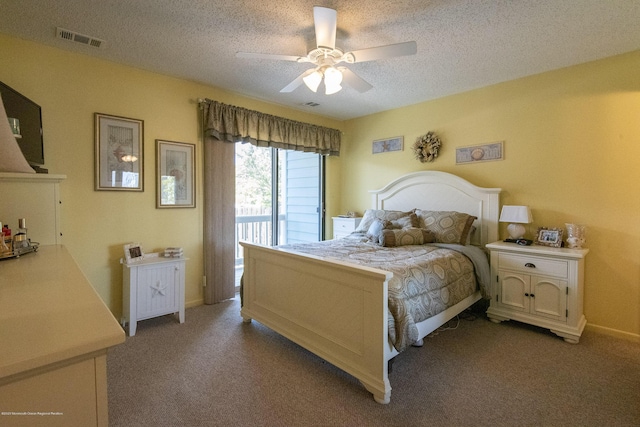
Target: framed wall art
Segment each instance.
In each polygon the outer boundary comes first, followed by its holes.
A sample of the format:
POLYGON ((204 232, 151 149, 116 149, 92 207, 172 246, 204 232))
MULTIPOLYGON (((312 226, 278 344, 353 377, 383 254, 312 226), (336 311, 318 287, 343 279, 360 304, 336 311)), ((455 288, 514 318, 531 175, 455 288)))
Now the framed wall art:
POLYGON ((539 227, 537 233, 535 243, 539 245, 554 247, 561 247, 563 239, 563 230, 558 228, 553 228, 539 227))
POLYGON ((195 145, 186 143, 160 140, 156 140, 156 174, 157 178, 156 189, 156 208, 162 208, 195 207, 195 145))
POLYGON ((464 164, 480 162, 502 160, 503 158, 503 141, 484 144, 457 148, 456 149, 456 164, 464 164))
POLYGON ((134 119, 95 113, 95 190, 144 191, 143 148, 143 121, 134 119))
POLYGON ((373 141, 372 146, 372 153, 375 154, 386 152, 399 151, 403 151, 403 136, 395 137, 373 141))

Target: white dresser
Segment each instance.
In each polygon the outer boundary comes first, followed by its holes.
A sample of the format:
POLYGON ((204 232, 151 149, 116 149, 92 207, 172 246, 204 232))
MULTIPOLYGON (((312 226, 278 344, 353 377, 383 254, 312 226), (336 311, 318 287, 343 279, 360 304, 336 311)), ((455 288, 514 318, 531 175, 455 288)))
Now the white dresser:
POLYGON ((333 221, 333 239, 336 239, 344 237, 356 230, 362 219, 361 217, 332 217, 333 221))
POLYGON ((145 255, 143 260, 129 264, 123 263, 123 317, 121 321, 123 328, 128 322, 130 337, 135 335, 138 321, 168 314, 177 314, 180 323, 184 323, 185 317, 185 268, 186 258, 165 258, 156 253, 145 255))
POLYGON ((486 245, 491 252, 492 298, 486 315, 495 323, 511 319, 550 329, 554 333, 564 338, 568 342, 577 344, 587 322, 583 312, 584 272, 584 261, 589 249, 577 249, 555 248, 543 246, 521 246, 514 243, 496 242, 486 245))
POLYGON ((63 175, 0 173, 0 219, 15 229, 19 218, 26 218, 29 239, 40 244, 39 251, 0 261, 0 404, 3 413, 0 417, 0 426, 108 426, 107 365, 107 349, 125 341, 124 332, 62 242, 60 223, 60 183, 67 177, 63 175))
POLYGON ((0 262, 0 367, 0 403, 3 413, 0 417, 0 426, 108 426, 107 367, 107 349, 123 342, 125 337, 123 330, 86 278, 66 248, 61 245, 45 245, 36 252, 0 262))

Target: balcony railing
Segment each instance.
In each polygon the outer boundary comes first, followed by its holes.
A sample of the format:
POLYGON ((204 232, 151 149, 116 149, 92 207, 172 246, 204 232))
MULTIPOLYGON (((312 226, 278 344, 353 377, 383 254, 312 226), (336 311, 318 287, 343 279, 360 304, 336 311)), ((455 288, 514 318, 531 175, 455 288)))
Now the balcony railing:
MULTIPOLYGON (((236 215, 236 250, 235 261, 237 266, 243 264, 243 253, 242 248, 239 244, 240 241, 247 241, 258 244, 265 245, 272 245, 272 216, 269 214, 260 214, 258 215, 236 215)), ((283 213, 279 216, 280 230, 284 230, 284 225, 286 217, 283 213)))

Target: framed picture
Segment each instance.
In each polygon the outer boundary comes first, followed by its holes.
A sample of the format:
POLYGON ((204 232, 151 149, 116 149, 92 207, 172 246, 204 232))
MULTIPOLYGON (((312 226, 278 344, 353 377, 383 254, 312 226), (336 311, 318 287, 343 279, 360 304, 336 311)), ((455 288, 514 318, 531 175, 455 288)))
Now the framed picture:
POLYGON ((170 208, 185 207, 190 208, 195 207, 195 145, 186 143, 160 140, 156 140, 156 163, 157 169, 156 173, 157 177, 156 189, 156 204, 157 208, 170 208))
POLYGON ((144 191, 143 182, 144 178, 143 163, 143 121, 140 120, 95 113, 95 190, 144 191))
POLYGON ((563 229, 553 228, 540 227, 538 229, 535 243, 538 245, 548 246, 555 247, 561 247, 562 241, 563 229))
POLYGON ((373 141, 372 146, 372 153, 375 154, 386 152, 397 151, 403 151, 403 136, 396 137, 378 140, 373 141))
POLYGON ((124 245, 124 249, 125 259, 127 264, 138 262, 144 258, 144 254, 141 247, 139 243, 132 243, 124 245))
POLYGON ((456 164, 463 164, 499 160, 503 160, 503 141, 484 144, 457 148, 456 149, 456 164))

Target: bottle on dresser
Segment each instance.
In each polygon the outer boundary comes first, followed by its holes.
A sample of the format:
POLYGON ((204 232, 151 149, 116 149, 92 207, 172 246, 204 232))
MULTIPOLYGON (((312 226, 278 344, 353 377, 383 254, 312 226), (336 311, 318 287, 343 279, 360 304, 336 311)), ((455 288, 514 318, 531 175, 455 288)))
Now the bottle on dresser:
POLYGON ((12 254, 12 240, 11 229, 5 224, 0 223, 0 226, 2 230, 1 235, 0 250, 0 254, 6 255, 7 254, 12 254))

